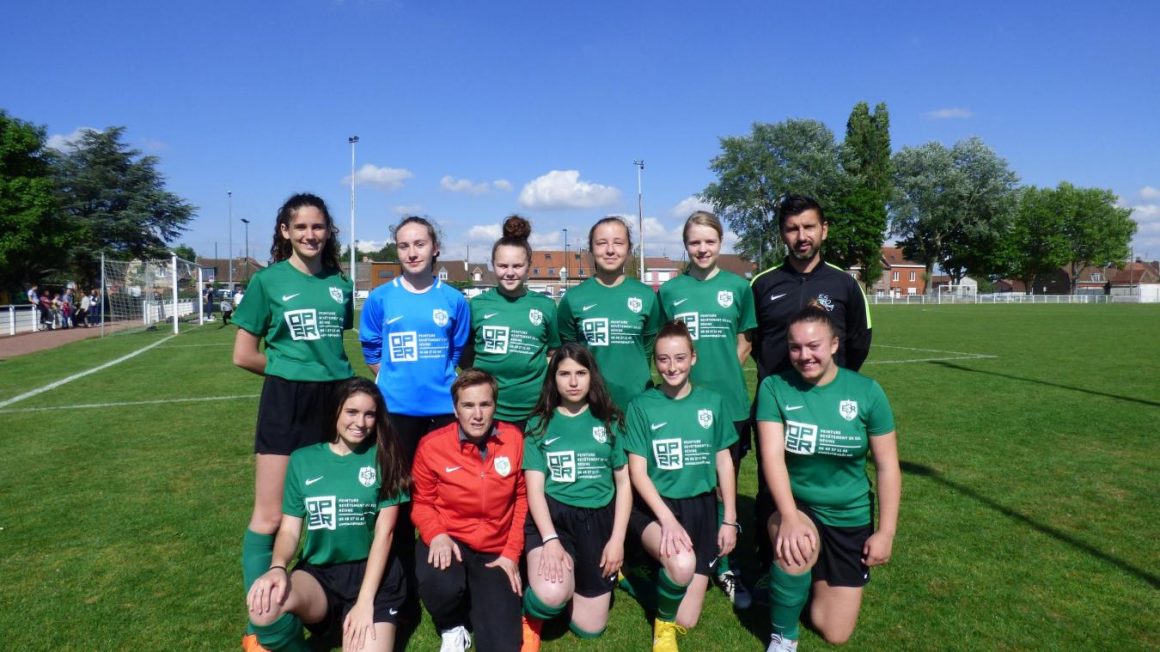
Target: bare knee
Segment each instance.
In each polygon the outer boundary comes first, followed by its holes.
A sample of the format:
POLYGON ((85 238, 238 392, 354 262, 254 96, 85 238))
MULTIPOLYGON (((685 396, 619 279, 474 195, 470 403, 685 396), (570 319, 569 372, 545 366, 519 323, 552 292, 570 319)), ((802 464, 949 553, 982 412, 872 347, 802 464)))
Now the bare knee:
POLYGON ((820 627, 819 632, 824 640, 831 645, 842 645, 848 642, 849 639, 852 634, 852 631, 821 628, 820 627))
POLYGON ((565 584, 561 582, 543 582, 534 584, 535 594, 544 605, 551 608, 557 608, 563 606, 572 597, 571 592, 565 584))
POLYGON ((674 557, 666 558, 663 564, 666 571, 672 581, 681 585, 687 585, 692 581, 696 568, 696 558, 694 554, 690 552, 683 552, 674 557))
POLYGON ((250 613, 250 620, 252 624, 258 627, 264 627, 272 624, 282 616, 283 612, 282 608, 276 608, 261 614, 250 613))

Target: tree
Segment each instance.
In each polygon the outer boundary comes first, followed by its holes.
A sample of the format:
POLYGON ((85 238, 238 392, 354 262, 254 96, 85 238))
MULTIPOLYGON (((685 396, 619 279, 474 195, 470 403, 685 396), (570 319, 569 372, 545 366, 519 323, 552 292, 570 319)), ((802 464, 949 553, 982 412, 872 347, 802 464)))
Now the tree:
POLYGON ((845 260, 848 266, 861 265, 863 285, 871 286, 882 274, 881 250, 887 227, 887 208, 892 192, 892 172, 889 129, 889 116, 885 103, 879 103, 871 115, 867 102, 858 102, 852 111, 847 123, 846 136, 841 149, 840 158, 843 169, 850 179, 849 190, 835 210, 830 229, 830 243, 827 247, 827 257, 845 260), (840 243, 845 243, 845 252, 835 251, 840 243))
MULTIPOLYGON (((375 262, 398 262, 396 246, 394 242, 388 242, 383 247, 376 251, 370 252, 363 250, 359 250, 356 255, 359 262, 366 257, 375 262)), ((345 246, 341 248, 340 261, 349 261, 350 255, 350 246, 345 246)))
POLYGON ((895 191, 891 206, 893 213, 891 230, 899 238, 906 257, 924 263, 928 276, 936 263, 958 284, 969 272, 983 277, 1003 268, 1001 242, 1007 231, 1015 205, 1015 194, 1018 178, 1008 165, 978 138, 973 137, 957 143, 949 149, 935 141, 917 148, 904 148, 893 158, 895 191))
POLYGON ((1072 290, 1074 294, 1079 272, 1087 265, 1105 266, 1114 263, 1118 264, 1130 257, 1130 242, 1137 229, 1137 224, 1131 218, 1131 209, 1116 206, 1116 194, 1110 190, 1093 188, 1077 188, 1068 183, 1061 183, 1058 188, 1064 213, 1063 219, 1069 254, 1068 261, 1072 290))
POLYGON ((45 151, 45 132, 43 128, 15 118, 0 109, 0 289, 14 289, 26 282, 37 282, 47 274, 58 271, 63 267, 70 235, 69 225, 61 219, 57 209, 50 170, 45 151))
POLYGON ((1004 257, 1006 261, 1005 274, 1021 280, 1030 293, 1036 276, 1057 270, 1067 262, 1070 256, 1070 245, 1065 231, 1067 194, 1062 183, 1059 189, 1030 187, 1019 190, 1018 204, 1009 233, 1003 241, 1004 257))
MULTIPOLYGON (((813 196, 825 208, 839 206, 849 183, 839 163, 839 150, 832 132, 820 122, 813 120, 788 120, 777 124, 755 123, 750 136, 721 138, 721 153, 709 163, 719 179, 703 191, 702 196, 739 236, 737 251, 765 267, 782 254, 776 218, 777 200, 787 192, 813 196)), ((845 252, 846 246, 832 232, 825 251, 845 252)))
POLYGON ((178 258, 192 262, 197 260, 197 254, 193 248, 183 243, 173 248, 172 251, 178 258))
POLYGON ((197 210, 178 196, 165 190, 165 178, 157 169, 159 158, 144 155, 121 142, 125 128, 113 127, 101 132, 86 130, 70 150, 55 157, 53 166, 60 204, 74 225, 76 234, 72 247, 74 268, 89 282, 97 276, 100 254, 116 259, 168 257, 168 245, 183 232, 197 210))

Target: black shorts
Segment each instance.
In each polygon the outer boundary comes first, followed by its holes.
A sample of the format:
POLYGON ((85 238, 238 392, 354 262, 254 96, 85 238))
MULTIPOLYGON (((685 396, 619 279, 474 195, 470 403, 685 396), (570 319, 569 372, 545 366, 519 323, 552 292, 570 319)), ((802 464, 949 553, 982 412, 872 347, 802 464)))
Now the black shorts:
MULTIPOLYGON (((600 563, 604 548, 611 536, 615 510, 615 500, 603 507, 593 509, 571 506, 560 502, 547 495, 546 497, 553 526, 565 551, 572 557, 574 564, 575 594, 585 597, 596 597, 609 593, 615 585, 616 575, 603 576, 600 563)), ((530 512, 525 523, 525 553, 540 547, 543 542, 530 512)))
POLYGON ((261 454, 289 455, 297 449, 327 440, 334 435, 334 408, 332 404, 334 391, 342 381, 328 381, 318 382, 292 381, 274 376, 266 376, 259 403, 254 451, 261 454))
MULTIPOLYGON (((306 625, 314 636, 325 637, 337 635, 341 637, 343 622, 347 614, 356 602, 366 569, 366 560, 325 566, 316 566, 305 563, 298 564, 294 570, 308 573, 320 584, 327 599, 327 614, 320 622, 306 625)), ((389 560, 374 601, 374 622, 396 623, 406 595, 406 583, 404 570, 398 559, 392 556, 389 560)))
MULTIPOLYGON (((696 574, 712 577, 715 573, 719 550, 717 543, 717 501, 715 493, 711 491, 690 498, 678 499, 662 498, 692 540, 696 559, 696 574)), ((633 506, 629 521, 629 530, 633 536, 639 539, 648 525, 656 521, 656 517, 644 502, 638 495, 634 495, 633 506)))
POLYGON ((798 504, 798 509, 808 516, 818 530, 820 541, 818 560, 812 570, 812 581, 825 580, 830 586, 853 587, 862 587, 869 583, 869 568, 862 563, 862 553, 864 544, 874 531, 873 524, 855 527, 839 527, 824 524, 808 506, 798 504))
POLYGON ((443 427, 455 421, 455 414, 450 414, 430 416, 414 416, 395 413, 391 413, 388 406, 388 418, 395 436, 407 458, 409 467, 420 440, 427 434, 443 427))

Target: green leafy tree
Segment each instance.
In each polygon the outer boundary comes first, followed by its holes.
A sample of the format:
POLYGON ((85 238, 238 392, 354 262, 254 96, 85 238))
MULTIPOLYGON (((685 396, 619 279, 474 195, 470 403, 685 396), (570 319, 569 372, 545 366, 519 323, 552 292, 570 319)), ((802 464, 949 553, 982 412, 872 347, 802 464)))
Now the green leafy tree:
POLYGON ((1015 206, 1015 194, 1018 178, 1009 168, 1007 162, 996 154, 979 139, 973 137, 957 143, 950 149, 936 142, 913 148, 904 148, 893 157, 895 189, 891 207, 893 212, 891 230, 897 236, 906 256, 925 265, 927 274, 931 274, 936 263, 958 284, 969 272, 984 277, 1003 268, 1002 246, 1015 206))
POLYGON ((872 114, 866 102, 859 102, 852 111, 847 123, 846 136, 841 149, 840 158, 843 169, 850 179, 849 189, 833 212, 826 256, 847 261, 847 266, 860 265, 862 269, 862 282, 868 287, 878 280, 882 272, 881 249, 888 225, 887 210, 893 186, 888 112, 885 103, 879 103, 872 114), (845 251, 837 251, 844 242, 845 251))
POLYGON ((183 243, 183 244, 177 246, 172 249, 173 253, 177 255, 181 259, 189 261, 196 261, 197 255, 193 248, 183 243))
MULTIPOLYGON (((848 180, 839 163, 839 148, 831 131, 819 121, 794 119, 775 124, 755 123, 749 136, 721 137, 721 153, 711 161, 710 167, 719 179, 705 188, 702 195, 738 236, 737 251, 765 268, 783 254, 776 219, 777 202, 786 192, 813 196, 827 211, 829 217, 847 195, 848 180)), ((843 241, 844 234, 832 224, 825 252, 837 252, 839 261, 844 262, 848 249, 843 241)))
MULTIPOLYGON (((365 257, 375 262, 398 262, 396 246, 394 242, 389 242, 377 251, 369 252, 360 249, 357 254, 357 260, 361 262, 365 257)), ((350 253, 350 246, 345 246, 341 248, 340 260, 345 261, 349 261, 350 253)))
POLYGON ((1009 233, 1003 240, 1002 248, 1006 263, 1005 274, 1021 280, 1029 292, 1036 276, 1057 270, 1068 262, 1070 255, 1070 245, 1066 232, 1066 217, 1069 211, 1067 205, 1071 200, 1071 191, 1062 184, 1059 189, 1031 187, 1021 189, 1018 194, 1018 207, 1014 215, 1009 233))
POLYGON ((1061 202, 1064 209, 1064 230, 1068 243, 1068 263, 1072 288, 1074 293, 1079 272, 1087 265, 1097 265, 1120 264, 1130 257, 1130 242, 1137 229, 1137 224, 1131 217, 1131 209, 1116 206, 1116 194, 1110 190, 1094 188, 1078 188, 1062 182, 1057 189, 1062 195, 1061 202))
POLYGON ((62 271, 71 234, 70 225, 59 216, 45 146, 45 132, 43 128, 15 118, 0 109, 0 289, 19 289, 22 283, 37 282, 47 275, 62 271))
POLYGON ((169 244, 184 232, 196 209, 178 196, 165 190, 165 178, 157 169, 159 158, 143 155, 122 142, 124 127, 113 127, 102 131, 86 130, 75 144, 55 158, 53 168, 61 207, 73 222, 77 235, 72 249, 74 269, 86 280, 91 281, 97 276, 100 254, 116 259, 167 257, 169 244))

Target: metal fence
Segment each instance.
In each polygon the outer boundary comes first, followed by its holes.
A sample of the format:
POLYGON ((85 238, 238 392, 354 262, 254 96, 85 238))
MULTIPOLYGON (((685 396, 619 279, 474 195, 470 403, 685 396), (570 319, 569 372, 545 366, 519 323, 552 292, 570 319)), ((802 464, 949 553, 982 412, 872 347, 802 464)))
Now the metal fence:
POLYGON ((902 296, 874 295, 867 296, 869 303, 876 305, 933 305, 956 304, 1010 304, 1014 303, 1043 304, 1096 304, 1119 303, 1143 303, 1147 302, 1140 296, 1092 295, 1077 294, 1067 295, 1028 295, 1020 293, 996 293, 994 294, 960 295, 906 295, 902 296))

